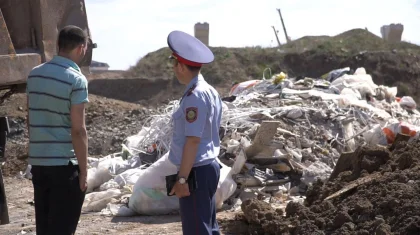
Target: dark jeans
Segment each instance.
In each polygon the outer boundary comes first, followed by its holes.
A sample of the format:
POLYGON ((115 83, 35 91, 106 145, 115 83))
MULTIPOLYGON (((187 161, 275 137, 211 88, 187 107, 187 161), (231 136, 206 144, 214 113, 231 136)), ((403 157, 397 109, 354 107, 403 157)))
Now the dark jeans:
POLYGON ((215 160, 213 163, 195 168, 196 172, 197 190, 190 192, 190 196, 181 198, 179 200, 183 234, 186 235, 220 235, 218 223, 216 219, 216 207, 215 196, 220 176, 220 164, 215 160))
POLYGON ((78 172, 79 174, 79 166, 70 164, 66 166, 32 166, 31 172, 34 189, 36 232, 37 235, 71 235, 75 234, 76 229, 80 215, 85 196, 85 192, 80 191, 78 172))

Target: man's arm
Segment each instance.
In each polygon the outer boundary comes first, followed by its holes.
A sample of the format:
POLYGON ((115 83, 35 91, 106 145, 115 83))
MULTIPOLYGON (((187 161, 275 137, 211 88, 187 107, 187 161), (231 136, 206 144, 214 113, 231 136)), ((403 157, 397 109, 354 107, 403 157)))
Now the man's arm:
POLYGON ((185 131, 186 141, 184 145, 182 159, 179 173, 179 177, 188 177, 192 167, 196 159, 198 149, 201 137, 205 127, 208 113, 207 106, 202 97, 192 96, 185 99, 185 125, 185 131))
POLYGON ((72 124, 71 133, 73 146, 80 170, 80 174, 87 177, 87 167, 88 145, 88 141, 86 128, 85 123, 85 109, 84 102, 80 104, 76 104, 71 106, 71 126, 72 124))
POLYGON ((72 140, 73 146, 80 170, 82 180, 85 180, 87 175, 87 168, 88 146, 88 140, 85 122, 85 103, 89 102, 88 97, 87 80, 83 77, 79 77, 73 86, 71 96, 71 108, 70 112, 72 129, 71 130, 72 140))
POLYGON ((183 177, 187 178, 196 159, 196 153, 197 155, 198 148, 200 141, 200 137, 191 136, 187 136, 185 144, 183 150, 183 154, 180 168, 179 173, 179 177, 183 177))

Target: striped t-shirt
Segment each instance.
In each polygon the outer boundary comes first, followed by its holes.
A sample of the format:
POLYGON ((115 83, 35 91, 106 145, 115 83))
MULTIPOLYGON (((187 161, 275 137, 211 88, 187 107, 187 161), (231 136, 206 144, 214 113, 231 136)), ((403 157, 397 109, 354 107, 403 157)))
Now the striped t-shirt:
POLYGON ((27 93, 29 101, 28 109, 29 113, 29 159, 28 163, 32 165, 52 166, 57 165, 68 165, 70 161, 77 166, 77 161, 72 143, 70 113, 71 105, 89 102, 88 97, 87 80, 76 63, 69 59, 60 56, 56 56, 50 61, 34 68, 30 73, 27 80, 27 93))

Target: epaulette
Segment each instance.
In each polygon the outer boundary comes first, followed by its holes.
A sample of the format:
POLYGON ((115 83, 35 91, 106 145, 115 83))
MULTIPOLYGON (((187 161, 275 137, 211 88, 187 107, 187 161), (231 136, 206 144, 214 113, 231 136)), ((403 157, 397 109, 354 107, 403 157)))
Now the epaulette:
POLYGON ((190 96, 193 92, 197 85, 198 84, 194 84, 187 92, 186 96, 190 96))

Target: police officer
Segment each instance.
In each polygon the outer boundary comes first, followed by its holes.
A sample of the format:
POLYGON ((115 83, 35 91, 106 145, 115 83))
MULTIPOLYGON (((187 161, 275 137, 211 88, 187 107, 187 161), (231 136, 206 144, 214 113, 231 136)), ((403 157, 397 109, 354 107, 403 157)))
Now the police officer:
POLYGON ((174 112, 172 117, 174 128, 169 154, 169 160, 178 167, 177 181, 174 186, 171 193, 179 197, 183 234, 187 235, 192 234, 196 235, 220 234, 216 216, 215 194, 220 176, 220 166, 216 159, 219 154, 220 146, 219 131, 222 109, 222 102, 217 91, 205 81, 200 72, 201 66, 214 61, 214 55, 207 46, 193 36, 180 31, 173 31, 168 36, 167 43, 173 53, 171 57, 174 62, 173 69, 178 81, 186 86, 178 110, 174 112), (195 177, 196 187, 195 189, 189 184, 191 177, 195 177))

